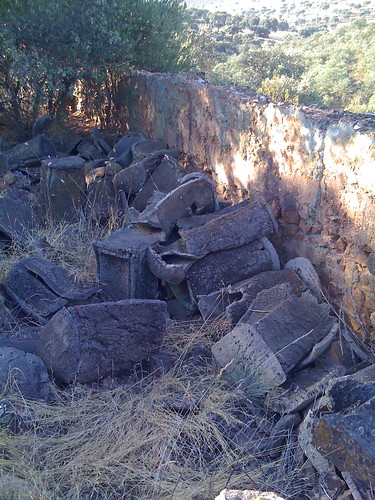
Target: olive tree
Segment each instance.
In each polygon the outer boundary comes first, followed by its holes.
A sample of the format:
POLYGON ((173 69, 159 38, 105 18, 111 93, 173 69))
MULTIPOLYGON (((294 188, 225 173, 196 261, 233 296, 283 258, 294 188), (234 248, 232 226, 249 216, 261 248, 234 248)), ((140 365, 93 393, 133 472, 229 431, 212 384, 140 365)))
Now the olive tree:
POLYGON ((188 66, 187 38, 184 20, 184 9, 179 0, 79 0, 2 0, 0 12, 0 113, 6 114, 21 126, 28 127, 43 107, 47 108, 49 113, 55 115, 62 111, 63 103, 78 81, 83 82, 83 88, 101 88, 104 84, 109 90, 108 81, 133 68, 163 71, 167 70, 183 69, 188 66))

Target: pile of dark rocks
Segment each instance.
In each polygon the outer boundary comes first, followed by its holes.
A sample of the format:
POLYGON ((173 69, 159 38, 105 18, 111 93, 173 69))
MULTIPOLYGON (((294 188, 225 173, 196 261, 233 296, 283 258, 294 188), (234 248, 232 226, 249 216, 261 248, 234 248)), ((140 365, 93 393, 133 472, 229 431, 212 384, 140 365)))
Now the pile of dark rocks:
MULTIPOLYGON (((317 274, 309 261, 303 258, 292 259, 281 268, 278 255, 271 241, 277 230, 277 224, 260 194, 235 205, 218 198, 213 182, 203 171, 180 166, 178 151, 169 149, 164 142, 149 140, 139 133, 131 133, 117 140, 106 138, 95 128, 91 138, 82 138, 48 117, 41 117, 34 126, 34 139, 0 153, 0 177, 5 196, 0 199, 0 244, 4 253, 13 239, 24 245, 29 244, 36 218, 49 216, 58 221, 73 222, 82 217, 94 224, 106 224, 110 220, 116 221, 117 227, 109 236, 94 243, 97 266, 97 282, 84 285, 76 284, 65 270, 39 255, 20 260, 11 270, 2 286, 0 321, 3 331, 20 320, 34 325, 34 336, 20 338, 1 335, 0 343, 0 379, 5 395, 15 383, 26 398, 51 398, 50 376, 62 384, 87 383, 132 370, 136 364, 147 362, 147 367, 173 367, 173 358, 160 350, 168 322, 201 318, 204 322, 224 315, 230 326, 229 332, 214 344, 206 360, 214 363, 232 386, 242 389, 247 398, 248 421, 230 437, 234 446, 242 450, 254 445, 254 431, 258 437, 258 452, 277 457, 287 439, 298 442, 300 452, 321 477, 312 498, 343 498, 349 488, 354 499, 373 498, 375 470, 375 358, 338 319, 325 299, 317 274), (264 415, 273 414, 274 425, 266 429, 264 415), (251 405, 251 398, 257 398, 257 405, 251 405)), ((9 421, 9 408, 4 399, 0 411, 0 421, 9 421)), ((49 242, 33 242, 41 248, 49 242)))

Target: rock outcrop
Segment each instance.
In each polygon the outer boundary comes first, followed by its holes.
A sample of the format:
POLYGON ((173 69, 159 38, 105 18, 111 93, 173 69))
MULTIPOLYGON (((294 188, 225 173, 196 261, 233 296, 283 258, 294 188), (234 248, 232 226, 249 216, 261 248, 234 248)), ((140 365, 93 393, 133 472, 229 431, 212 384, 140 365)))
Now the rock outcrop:
POLYGON ((119 95, 119 102, 132 102, 129 119, 130 127, 180 150, 190 159, 211 173, 221 191, 236 201, 246 198, 252 189, 260 191, 269 204, 279 224, 280 232, 273 241, 280 253, 282 261, 301 256, 308 258, 316 268, 327 294, 339 310, 344 310, 351 325, 361 336, 375 338, 375 295, 373 267, 371 257, 375 252, 375 156, 374 117, 370 115, 359 115, 282 103, 277 104, 258 99, 254 93, 244 88, 211 86, 200 75, 184 74, 161 74, 137 72, 125 80, 119 95))

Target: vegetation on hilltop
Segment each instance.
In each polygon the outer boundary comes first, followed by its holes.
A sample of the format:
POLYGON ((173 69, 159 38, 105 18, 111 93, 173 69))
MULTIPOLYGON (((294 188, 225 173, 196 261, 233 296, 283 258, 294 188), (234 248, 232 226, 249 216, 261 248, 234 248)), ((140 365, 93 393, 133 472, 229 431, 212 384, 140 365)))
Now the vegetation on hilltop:
POLYGON ((236 83, 248 86, 252 89, 265 94, 275 101, 290 101, 300 104, 325 106, 344 109, 355 112, 375 112, 375 37, 374 22, 362 16, 350 23, 331 30, 325 25, 310 25, 298 30, 285 21, 270 17, 262 17, 252 13, 244 15, 231 15, 225 12, 211 12, 200 9, 190 9, 191 27, 196 33, 196 64, 199 69, 206 72, 211 83, 222 84, 236 83), (279 30, 289 31, 283 39, 277 39, 271 34, 279 30))

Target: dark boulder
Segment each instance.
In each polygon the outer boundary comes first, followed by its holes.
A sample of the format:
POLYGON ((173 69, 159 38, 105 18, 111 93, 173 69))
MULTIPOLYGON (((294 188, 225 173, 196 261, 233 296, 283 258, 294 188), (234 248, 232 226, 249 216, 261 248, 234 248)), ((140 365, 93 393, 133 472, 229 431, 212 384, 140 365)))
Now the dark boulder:
POLYGON ((318 342, 328 333, 333 325, 334 319, 329 316, 329 306, 325 304, 318 304, 317 299, 308 292, 304 292, 300 297, 293 295, 289 297, 280 305, 253 325, 239 324, 212 347, 213 354, 220 367, 224 368, 224 374, 231 382, 238 383, 249 391, 264 393, 286 381, 287 375, 313 347, 318 342))
POLYGON ((133 365, 149 358, 152 354, 157 353, 162 342, 166 327, 166 302, 154 300, 124 300, 117 302, 110 302, 65 308, 58 312, 40 331, 37 344, 37 351, 39 355, 56 378, 66 383, 95 381, 102 377, 130 369, 133 365))
POLYGON ((5 153, 8 159, 9 164, 13 168, 32 165, 36 164, 40 166, 40 162, 43 158, 56 156, 56 149, 54 145, 46 135, 41 134, 26 142, 19 144, 8 150, 5 153))
POLYGON ((71 154, 78 144, 81 142, 82 138, 57 120, 47 115, 43 115, 36 120, 33 127, 33 135, 34 137, 40 134, 45 134, 54 144, 57 150, 61 153, 71 154))
MULTIPOLYGON (((195 214, 199 215, 214 212, 219 208, 214 185, 204 174, 189 174, 182 179, 180 185, 165 196, 156 206, 156 212, 162 229, 168 238, 175 227, 178 220, 189 216, 195 214)), ((192 253, 189 248, 188 253, 192 253)))
POLYGON ((176 160, 170 157, 164 157, 161 162, 150 175, 146 182, 136 196, 131 206, 141 212, 145 209, 148 202, 156 190, 166 194, 178 187, 182 178, 186 175, 186 171, 179 165, 176 160))
POLYGON ((58 220, 73 220, 78 217, 78 213, 85 199, 86 193, 86 188, 84 160, 77 156, 72 156, 63 158, 44 160, 42 163, 41 188, 41 201, 54 218, 58 220))
POLYGON ((334 413, 323 414, 316 422, 313 431, 312 443, 320 453, 328 458, 329 462, 339 469, 343 473, 348 473, 353 479, 363 498, 371 498, 374 486, 375 470, 375 441, 374 437, 375 421, 375 382, 360 384, 349 377, 335 382, 327 393, 332 402, 331 408, 334 413))
POLYGON ((162 141, 144 140, 145 141, 140 141, 136 143, 133 143, 132 148, 133 161, 139 161, 153 153, 166 149, 167 145, 162 141))
POLYGON ((34 399, 41 399, 48 400, 50 397, 50 391, 48 374, 45 366, 40 358, 33 354, 27 353, 21 350, 10 347, 0 347, 0 387, 3 393, 8 394, 12 392, 19 391, 25 398, 34 399))
POLYGON ((17 200, 5 197, 0 197, 0 239, 6 241, 14 240, 26 245, 31 236, 31 233, 34 227, 34 220, 32 211, 30 206, 27 204, 17 200))
POLYGON ((151 273, 147 260, 147 248, 160 239, 156 236, 144 234, 134 229, 124 228, 115 231, 108 237, 93 244, 97 262, 97 276, 99 281, 102 285, 103 293, 112 300, 118 300, 134 298, 156 298, 158 294, 158 281, 154 274, 151 273))
POLYGON ((187 252, 198 257, 204 256, 209 253, 245 245, 250 242, 263 236, 271 235, 276 231, 277 225, 270 212, 259 203, 255 203, 246 205, 234 211, 229 211, 222 215, 219 214, 214 218, 203 225, 198 227, 179 231, 187 252))

